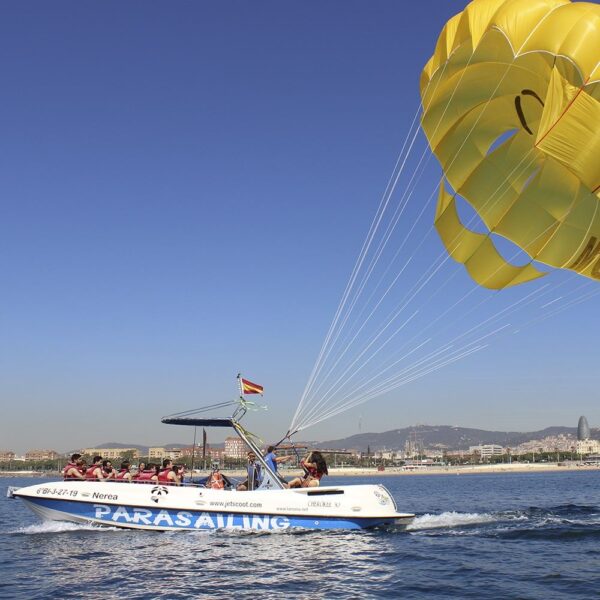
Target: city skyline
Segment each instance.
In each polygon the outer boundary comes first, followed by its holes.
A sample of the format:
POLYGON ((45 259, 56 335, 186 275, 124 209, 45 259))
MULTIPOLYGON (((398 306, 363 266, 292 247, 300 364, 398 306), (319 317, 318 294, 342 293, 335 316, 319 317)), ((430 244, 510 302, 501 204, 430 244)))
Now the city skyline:
MULTIPOLYGON (((188 440, 176 441, 172 440, 167 443, 136 443, 132 443, 128 440, 120 441, 101 441, 94 445, 89 444, 76 448, 45 448, 44 452, 57 452, 61 455, 67 455, 73 452, 82 451, 86 448, 94 448, 100 450, 104 448, 120 448, 124 451, 134 448, 141 449, 164 448, 191 448, 193 444, 193 438, 188 440)), ((549 429, 558 428, 574 430, 567 434, 561 433, 551 436, 545 436, 551 438, 561 438, 565 436, 572 438, 574 442, 580 438, 578 426, 564 425, 555 425, 541 430, 525 431, 505 431, 463 427, 456 425, 446 425, 416 424, 402 429, 421 436, 423 431, 430 433, 438 429, 447 428, 462 430, 470 430, 501 435, 512 434, 533 435, 543 433, 549 429)), ((372 435, 376 436, 399 432, 398 428, 381 431, 374 431, 354 433, 340 439, 324 440, 307 440, 296 442, 300 444, 311 443, 320 444, 318 443, 341 442, 358 438, 365 438, 372 435)), ((215 439, 211 437, 207 443, 207 447, 224 449, 228 440, 239 444, 238 438, 224 435, 215 439)), ((590 427, 587 436, 591 439, 597 439, 600 434, 600 427, 590 427)), ((28 452, 36 452, 41 451, 42 446, 35 448, 20 449, 14 453, 18 456, 23 456, 28 452)), ((523 447, 546 438, 532 438, 532 442, 525 442, 518 445, 523 447)), ((14 448, 0 448, 0 452, 14 452, 14 448)), ((197 448, 202 446, 196 443, 197 448)))

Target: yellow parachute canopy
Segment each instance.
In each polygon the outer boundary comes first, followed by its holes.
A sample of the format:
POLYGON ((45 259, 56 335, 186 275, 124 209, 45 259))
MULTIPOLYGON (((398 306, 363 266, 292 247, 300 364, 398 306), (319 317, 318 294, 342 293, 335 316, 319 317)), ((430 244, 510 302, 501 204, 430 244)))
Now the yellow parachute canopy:
POLYGON ((600 280, 600 4, 563 0, 474 0, 459 14, 449 20, 440 34, 434 53, 421 75, 422 127, 452 189, 471 205, 488 229, 488 235, 471 232, 459 221, 454 198, 441 184, 435 225, 449 254, 464 265, 477 283, 496 290, 542 276, 531 264, 520 268, 505 262, 493 245, 491 233, 506 237, 536 261, 552 267, 570 269, 588 277, 600 280))

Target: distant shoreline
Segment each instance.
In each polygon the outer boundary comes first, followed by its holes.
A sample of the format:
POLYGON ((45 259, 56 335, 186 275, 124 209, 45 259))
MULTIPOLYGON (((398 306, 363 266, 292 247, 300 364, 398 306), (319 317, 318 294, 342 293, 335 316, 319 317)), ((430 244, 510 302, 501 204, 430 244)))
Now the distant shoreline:
MULTIPOLYGON (((527 464, 519 463, 502 463, 491 465, 472 465, 437 467, 419 467, 412 469, 405 469, 401 467, 391 467, 379 472, 378 468, 338 467, 329 467, 329 473, 330 477, 374 477, 440 475, 464 475, 510 473, 582 471, 600 471, 600 466, 592 466, 576 464, 536 463, 527 464)), ((60 476, 60 472, 0 471, 0 478, 17 477, 44 478, 54 478, 60 476)), ((228 470, 222 469, 223 474, 233 477, 246 477, 246 471, 239 469, 228 470)), ((295 469, 284 469, 279 472, 286 478, 302 475, 302 471, 295 469)), ((195 477, 206 475, 208 471, 195 469, 194 473, 195 477)))
POLYGON ((420 467, 413 469, 404 469, 400 467, 386 468, 383 472, 376 469, 348 469, 330 468, 328 473, 332 476, 379 476, 444 475, 462 475, 508 473, 541 472, 586 471, 599 471, 600 467, 574 464, 539 463, 529 464, 516 463, 508 464, 504 463, 492 465, 472 465, 437 467, 420 467))

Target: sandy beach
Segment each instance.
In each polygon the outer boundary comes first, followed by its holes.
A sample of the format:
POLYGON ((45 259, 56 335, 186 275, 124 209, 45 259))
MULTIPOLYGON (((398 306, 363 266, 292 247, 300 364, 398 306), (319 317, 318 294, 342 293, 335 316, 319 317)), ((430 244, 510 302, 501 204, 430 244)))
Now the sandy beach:
MULTIPOLYGON (((592 466, 575 463, 514 463, 510 464, 505 463, 490 465, 472 465, 437 467, 421 467, 406 469, 399 467, 389 467, 382 471, 375 468, 341 467, 329 467, 329 477, 378 477, 401 476, 446 475, 467 475, 505 473, 534 472, 592 471, 599 470, 600 466, 592 466)), ((0 477, 59 477, 59 472, 13 471, 0 471, 0 477)), ((221 470, 224 474, 237 478, 245 477, 246 471, 239 469, 221 470)), ((282 469, 281 473, 286 479, 302 475, 302 471, 298 469, 282 469)), ((206 475, 208 471, 194 470, 194 477, 206 475)))
POLYGON ((538 463, 531 464, 517 463, 510 464, 480 465, 449 466, 443 467, 422 467, 411 469, 405 469, 401 467, 390 467, 381 472, 376 469, 342 468, 329 468, 329 476, 385 476, 436 475, 461 475, 491 473, 543 472, 585 470, 598 470, 600 467, 576 464, 538 463))

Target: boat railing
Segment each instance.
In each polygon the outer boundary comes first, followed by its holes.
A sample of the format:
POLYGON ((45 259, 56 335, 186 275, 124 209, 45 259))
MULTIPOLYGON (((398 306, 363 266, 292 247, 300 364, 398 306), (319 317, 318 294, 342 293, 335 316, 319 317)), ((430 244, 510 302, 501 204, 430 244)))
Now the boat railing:
MULTIPOLYGON (((69 478, 63 480, 65 481, 81 483, 96 483, 100 484, 109 483, 116 483, 126 485, 130 484, 139 485, 165 486, 168 487, 189 487, 207 489, 213 489, 201 482, 195 481, 188 481, 177 483, 160 481, 144 480, 140 481, 138 480, 110 479, 99 480, 95 479, 81 479, 69 478)), ((232 481, 230 486, 222 488, 226 491, 229 491, 235 489, 236 485, 242 481, 232 477, 231 478, 232 481)))

